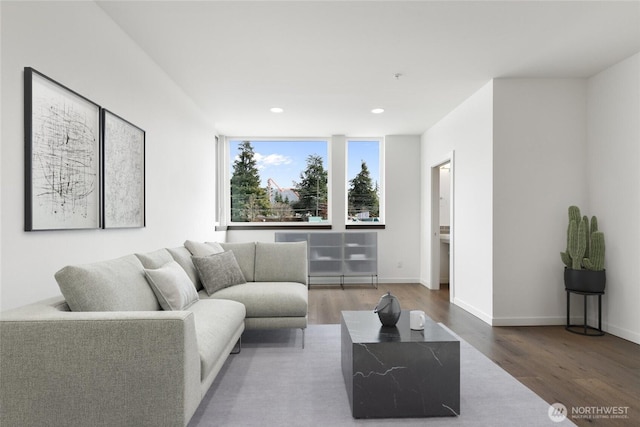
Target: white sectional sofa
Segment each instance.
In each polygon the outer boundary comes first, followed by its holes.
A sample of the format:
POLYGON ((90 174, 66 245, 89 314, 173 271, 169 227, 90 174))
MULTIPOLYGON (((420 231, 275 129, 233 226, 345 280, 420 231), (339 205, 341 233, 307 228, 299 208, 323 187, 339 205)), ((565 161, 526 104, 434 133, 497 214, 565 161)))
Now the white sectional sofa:
POLYGON ((56 274, 63 296, 0 313, 0 426, 175 426, 186 425, 246 328, 301 328, 304 333, 307 323, 307 243, 258 243, 208 244, 186 241, 185 246, 154 251, 86 265, 65 267, 56 274), (173 282, 181 283, 182 288, 174 289, 173 282))

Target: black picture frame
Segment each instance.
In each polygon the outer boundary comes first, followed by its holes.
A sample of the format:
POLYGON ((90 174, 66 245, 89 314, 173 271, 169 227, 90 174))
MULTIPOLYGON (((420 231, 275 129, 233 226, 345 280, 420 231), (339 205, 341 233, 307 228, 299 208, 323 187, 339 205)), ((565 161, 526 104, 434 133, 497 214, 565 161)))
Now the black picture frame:
POLYGON ((95 229, 101 227, 101 195, 100 176, 101 154, 101 106, 30 67, 24 67, 25 176, 25 231, 81 229, 95 229))
POLYGON ((145 142, 146 134, 144 130, 112 112, 106 109, 102 109, 102 157, 103 161, 102 176, 102 192, 103 196, 102 211, 102 219, 103 228, 138 228, 146 226, 145 166, 145 142))

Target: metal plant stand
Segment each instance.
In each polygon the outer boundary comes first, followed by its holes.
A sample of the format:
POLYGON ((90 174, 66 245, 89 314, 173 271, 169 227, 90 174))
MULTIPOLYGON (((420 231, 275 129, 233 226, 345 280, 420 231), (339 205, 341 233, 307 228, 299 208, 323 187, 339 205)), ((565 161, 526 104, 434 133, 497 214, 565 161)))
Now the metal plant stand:
POLYGON ((584 292, 565 288, 567 299, 567 310, 566 325, 565 329, 571 332, 582 335, 593 336, 600 336, 604 335, 601 324, 602 322, 601 298, 604 292, 584 292), (584 321, 582 325, 570 324, 570 294, 572 293, 583 295, 584 301, 584 321), (597 328, 587 325, 587 297, 594 295, 598 297, 598 326, 597 328))

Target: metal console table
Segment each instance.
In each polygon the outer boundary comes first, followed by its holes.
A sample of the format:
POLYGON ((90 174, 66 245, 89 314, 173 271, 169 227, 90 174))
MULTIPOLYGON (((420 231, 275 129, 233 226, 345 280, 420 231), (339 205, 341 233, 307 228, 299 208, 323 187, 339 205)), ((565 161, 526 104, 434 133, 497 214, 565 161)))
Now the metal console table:
POLYGON ((286 242, 307 241, 308 247, 308 263, 309 287, 312 277, 330 277, 339 278, 341 289, 345 288, 345 277, 370 277, 371 285, 378 288, 377 258, 377 232, 275 232, 275 242, 286 242))

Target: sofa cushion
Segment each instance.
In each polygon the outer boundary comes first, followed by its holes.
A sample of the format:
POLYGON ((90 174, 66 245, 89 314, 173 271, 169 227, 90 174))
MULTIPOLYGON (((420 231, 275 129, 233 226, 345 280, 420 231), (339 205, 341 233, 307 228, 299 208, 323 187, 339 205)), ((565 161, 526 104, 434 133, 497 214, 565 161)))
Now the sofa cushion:
POLYGON ((142 264, 136 256, 132 254, 116 259, 84 265, 67 266, 55 273, 55 278, 63 295, 72 311, 152 311, 159 310, 160 306, 151 288, 146 280, 142 264))
POLYGON ((244 320, 246 313, 245 308, 242 304, 232 301, 210 300, 200 300, 191 306, 188 311, 191 311, 194 315, 195 326, 198 349, 201 361, 201 379, 206 378, 221 357, 226 357, 229 355, 224 353, 225 348, 236 331, 244 325, 244 320))
POLYGON ((181 266, 172 259, 160 268, 148 268, 144 270, 149 283, 158 300, 161 307, 165 310, 183 310, 189 307, 199 299, 196 290, 187 274, 181 266))
POLYGON ((184 246, 190 251, 192 255, 197 256, 206 256, 214 254, 223 252, 224 250, 219 243, 215 242, 208 242, 206 243, 188 240, 184 242, 184 246))
POLYGON ((210 255, 205 257, 201 257, 193 256, 192 259, 200 276, 206 292, 210 295, 219 290, 229 286, 246 283, 246 281, 232 251, 228 251, 217 254, 210 255))
POLYGON ((144 253, 137 253, 134 255, 138 258, 145 269, 154 269, 159 268, 173 260, 172 256, 166 249, 162 248, 152 252, 144 253))
MULTIPOLYGON (((307 315, 308 301, 308 291, 306 285, 294 282, 249 282, 251 283, 242 284, 222 289, 209 297, 213 299, 227 299, 239 302, 245 305, 247 317, 303 317, 307 315)), ((202 293, 200 297, 207 298, 202 293)))
POLYGON ((220 243, 220 246, 226 251, 231 251, 233 252, 238 263, 247 282, 251 282, 255 280, 255 266, 256 244, 252 241, 247 243, 220 243))
POLYGON ((172 248, 167 248, 167 250, 171 255, 174 260, 183 268, 192 281, 195 287, 199 292, 203 287, 200 278, 191 258, 192 256, 191 252, 184 246, 172 248))
POLYGON ((301 242, 257 243, 256 248, 255 273, 254 281, 259 282, 296 282, 307 284, 307 242, 301 242))

